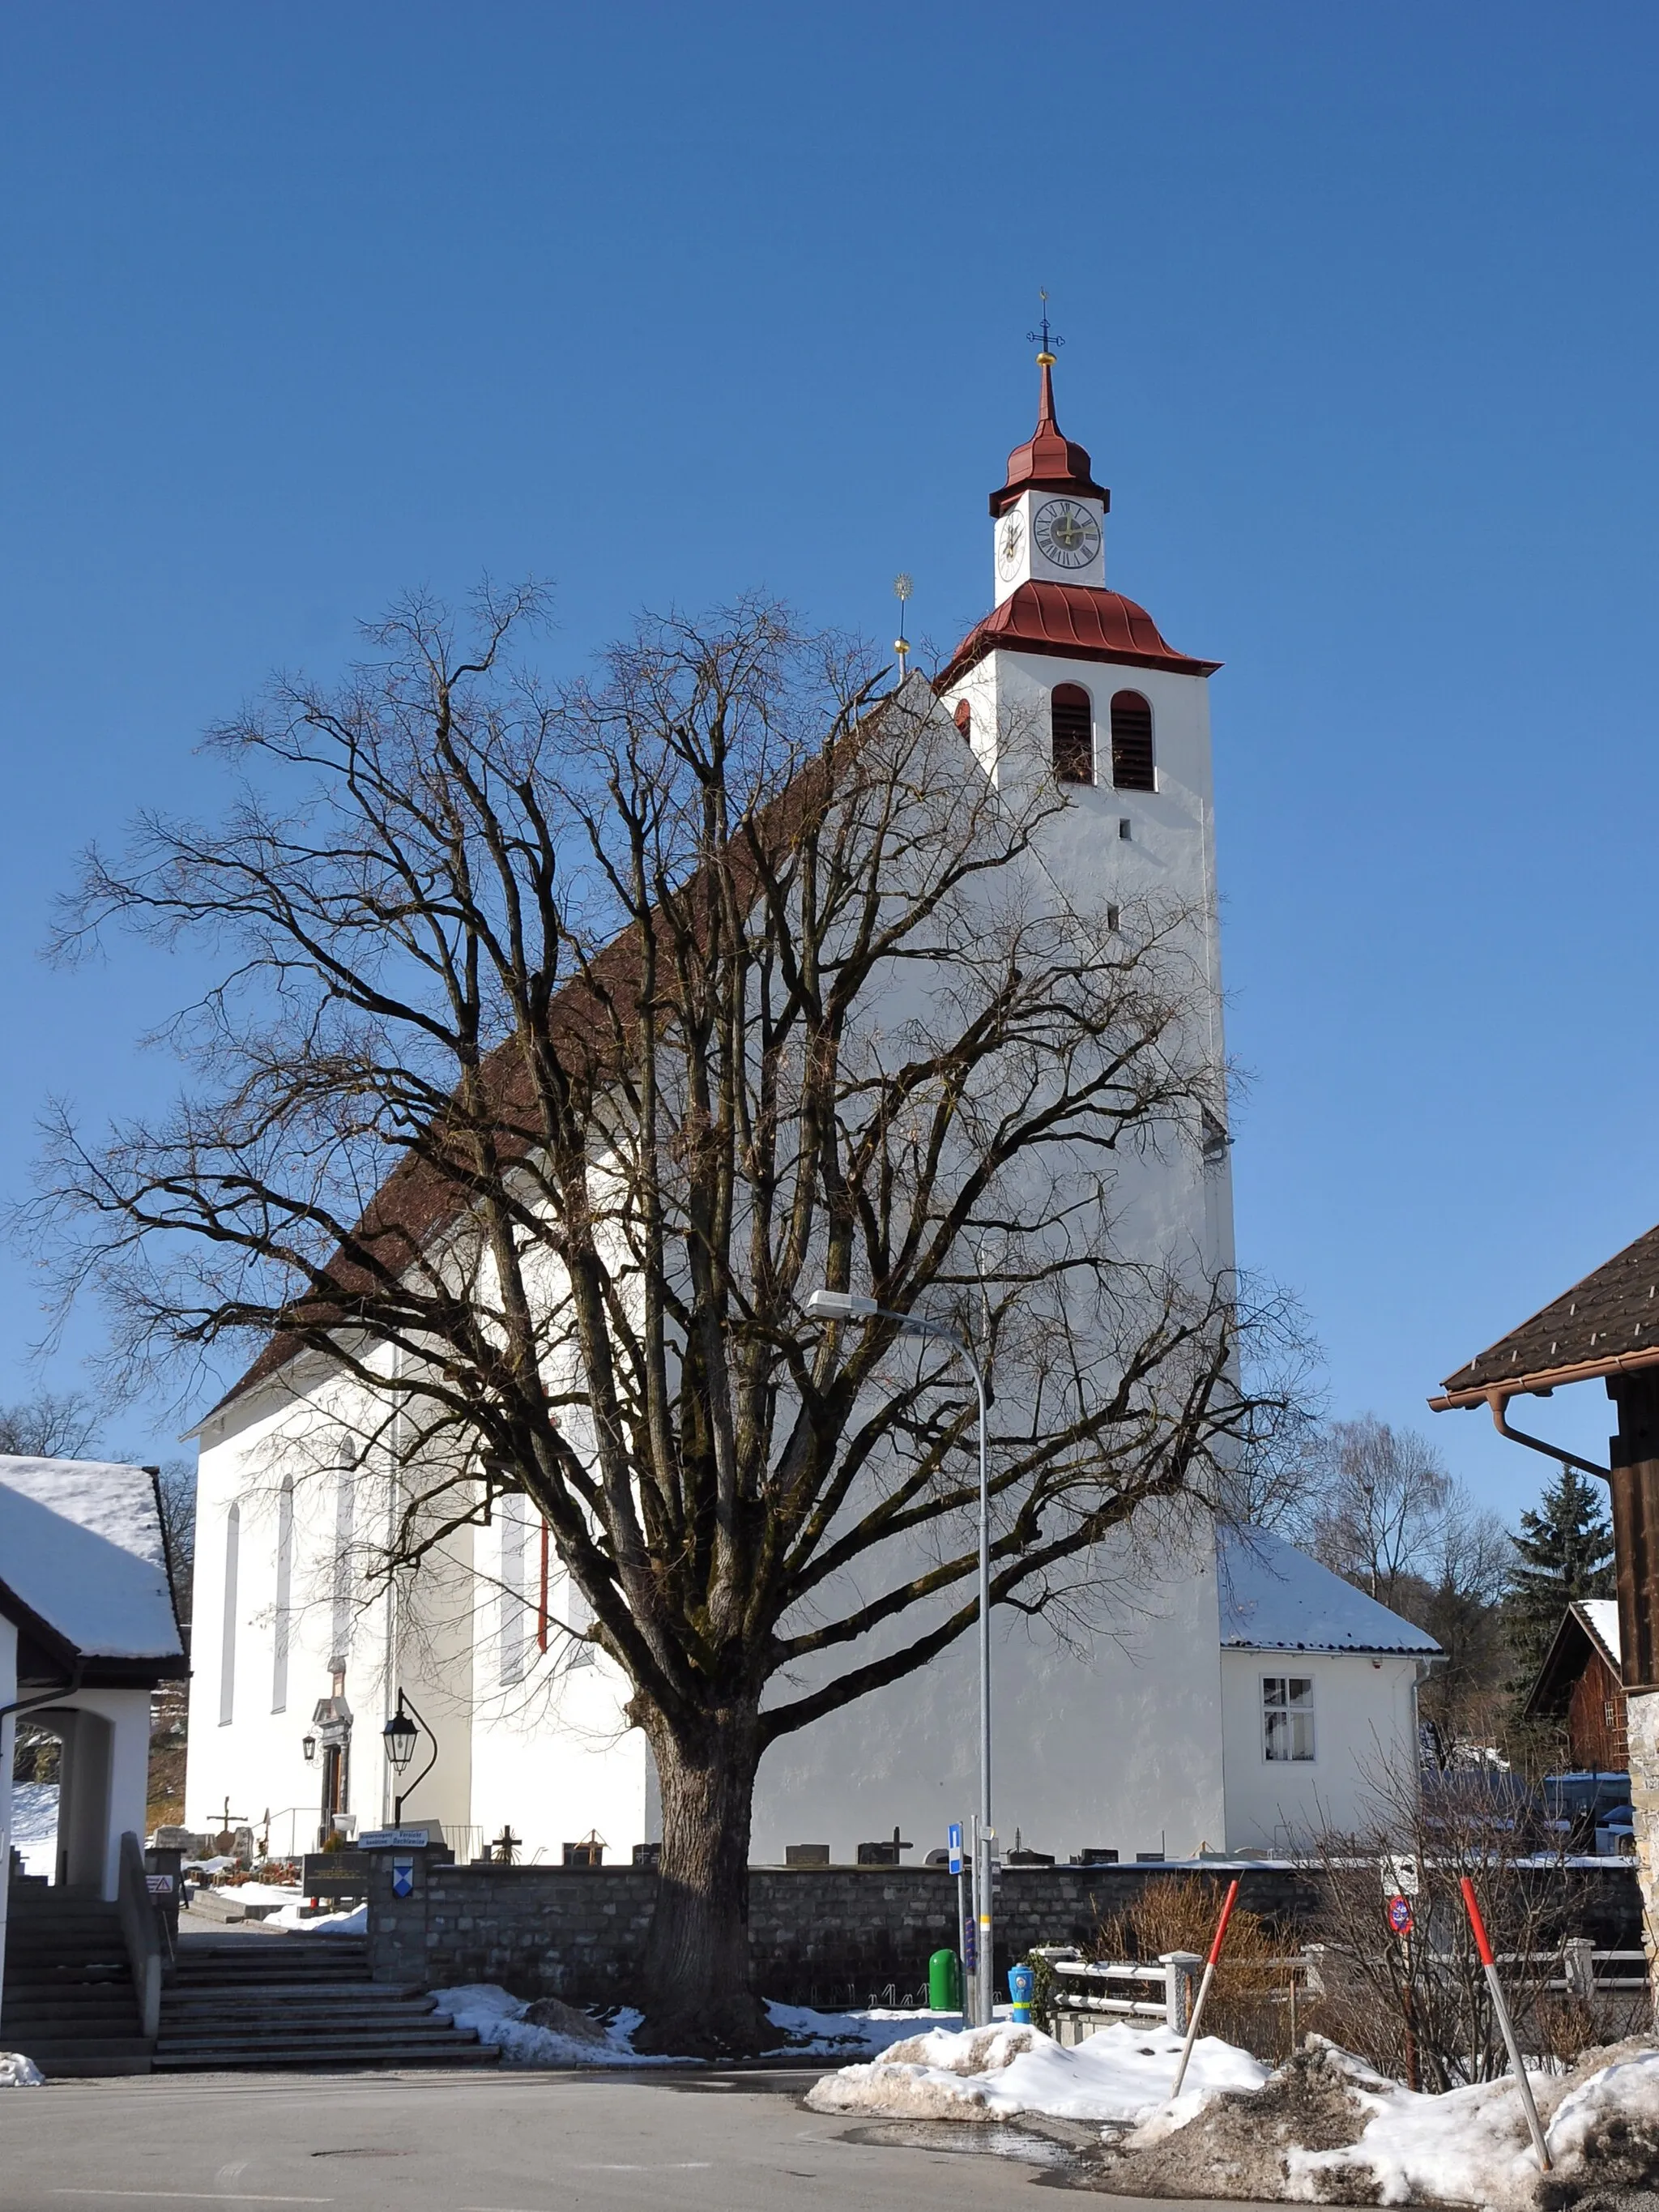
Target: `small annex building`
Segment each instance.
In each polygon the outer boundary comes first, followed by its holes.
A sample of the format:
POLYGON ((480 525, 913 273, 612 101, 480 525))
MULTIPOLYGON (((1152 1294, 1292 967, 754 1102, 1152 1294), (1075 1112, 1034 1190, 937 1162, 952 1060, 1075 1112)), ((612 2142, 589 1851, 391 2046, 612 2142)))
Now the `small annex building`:
MULTIPOLYGON (((121 1464, 0 1455, 0 1867, 11 1863, 12 1778, 17 1719, 21 1714, 48 1726, 61 1741, 58 1839, 50 1881, 108 1901, 118 1895, 121 1837, 145 1834, 152 1692, 159 1683, 187 1674, 155 1470, 121 1464)), ((3 1961, 7 1883, 0 1884, 0 1962, 3 1961)))
POLYGON ((1568 1606, 1523 1705, 1523 1717, 1531 1721, 1557 1723, 1565 1730, 1566 1765, 1572 1769, 1607 1773, 1628 1771, 1629 1757, 1626 1711, 1621 1663, 1618 1601, 1607 1597, 1575 1601, 1568 1606))
POLYGON ((1288 1849, 1321 1828, 1345 1831, 1365 1826, 1381 1778, 1412 1775, 1418 1759, 1417 1687, 1425 1668, 1441 1656, 1434 1638, 1270 1531, 1249 1529, 1231 1534, 1221 1545, 1220 1649, 1221 1725, 1229 1848, 1288 1849))

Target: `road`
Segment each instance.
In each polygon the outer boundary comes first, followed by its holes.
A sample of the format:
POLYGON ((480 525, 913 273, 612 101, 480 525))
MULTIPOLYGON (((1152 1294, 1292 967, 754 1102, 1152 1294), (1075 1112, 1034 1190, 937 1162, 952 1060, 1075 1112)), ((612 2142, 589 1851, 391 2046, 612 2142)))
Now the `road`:
POLYGON ((801 2109, 810 2075, 605 2075, 517 2072, 488 2075, 454 2074, 154 2076, 0 2092, 0 2207, 5 2212, 1001 2212, 1030 2187, 1041 2167, 996 2155, 923 2148, 859 2142, 857 2126, 801 2109))

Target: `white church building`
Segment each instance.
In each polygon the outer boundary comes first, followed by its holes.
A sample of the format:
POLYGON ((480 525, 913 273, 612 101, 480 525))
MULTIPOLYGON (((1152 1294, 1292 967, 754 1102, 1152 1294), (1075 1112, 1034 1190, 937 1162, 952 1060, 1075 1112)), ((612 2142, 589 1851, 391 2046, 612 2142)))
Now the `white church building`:
MULTIPOLYGON (((268 1828, 273 1851, 314 1849, 321 1833, 382 1826, 404 1787, 404 1821, 440 1825, 464 1857, 509 1828, 526 1858, 550 1860, 592 1835, 612 1863, 660 1838, 654 1774, 642 1735, 625 1725, 623 1674, 580 1633, 586 1624, 543 1523, 522 1497, 505 1496, 423 1568, 425 1601, 395 1586, 366 1601, 351 1563, 388 1526, 387 1476, 357 1461, 334 1377, 307 1358, 270 1371, 265 1362, 202 1423, 186 1821, 218 1827, 225 1810, 268 1828), (430 1732, 401 1781, 386 1768, 381 1732, 402 1698, 430 1732), (295 1480, 291 1445, 303 1433, 313 1472, 295 1480)), ((1118 1595, 1110 1626, 1082 1650, 1014 1615, 994 1621, 994 1804, 998 1836, 1066 1858, 1082 1850, 1134 1857, 1285 1849, 1313 1826, 1357 1825, 1380 1768, 1415 1771, 1417 1680, 1437 1654, 1431 1639, 1271 1535, 1220 1535, 1206 1518, 1156 1545, 1131 1535, 1104 1564, 1118 1595)), ((987 775, 1003 775, 1003 732, 1034 729, 1070 802, 1045 824, 1042 867, 1103 899, 1164 896, 1197 915, 1210 1055, 1223 1054, 1208 683, 1218 665, 1173 650, 1146 611, 1105 581, 1106 490, 1055 422, 1050 356, 1043 354, 1038 424, 990 498, 995 603, 936 678, 930 711, 950 717, 987 775)), ((772 1746, 757 1778, 752 1857, 777 1863, 791 1844, 826 1844, 837 1862, 896 1832, 919 1857, 975 1802, 977 1688, 966 1641, 919 1672, 772 1746)), ((1127 1212, 1147 1259, 1192 1254, 1212 1279, 1234 1264, 1228 1135, 1216 1125, 1202 1145, 1137 1163, 1127 1212)))

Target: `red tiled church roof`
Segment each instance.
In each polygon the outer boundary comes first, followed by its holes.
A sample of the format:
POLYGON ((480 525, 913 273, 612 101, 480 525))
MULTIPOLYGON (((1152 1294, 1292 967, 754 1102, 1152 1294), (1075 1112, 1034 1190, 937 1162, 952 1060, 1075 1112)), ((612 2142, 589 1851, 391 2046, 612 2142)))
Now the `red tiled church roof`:
POLYGON ((961 641, 938 681, 938 689, 947 689, 992 650, 1000 647, 1031 653, 1104 660, 1205 677, 1223 665, 1181 654, 1166 644, 1148 611, 1121 593, 1100 587, 1048 580, 1029 580, 1019 586, 961 641))

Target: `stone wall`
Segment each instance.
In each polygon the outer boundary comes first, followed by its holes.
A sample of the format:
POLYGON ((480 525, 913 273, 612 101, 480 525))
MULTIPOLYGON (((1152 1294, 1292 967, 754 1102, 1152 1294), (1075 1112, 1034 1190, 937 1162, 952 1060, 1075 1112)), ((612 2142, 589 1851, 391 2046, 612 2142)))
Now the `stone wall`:
MULTIPOLYGON (((434 1986, 495 1981, 524 1997, 550 1994, 575 2001, 625 2001, 632 1996, 658 1885, 652 1869, 423 1864, 416 1854, 414 1894, 404 1899, 392 1894, 390 1856, 377 1854, 370 1884, 370 1957, 374 1978, 434 1986)), ((750 1950, 757 1984, 769 1996, 794 2002, 862 2002, 887 1985, 912 1992, 925 1984, 929 1954, 957 1944, 957 1883, 945 1869, 819 1867, 750 1870, 750 1950)), ((1161 1866, 1007 1868, 999 1887, 998 1972, 1038 1942, 1088 1942, 1101 1915, 1126 1906, 1141 1884, 1168 1871, 1161 1866)), ((1308 1880, 1287 1869, 1242 1868, 1243 1905, 1291 1924, 1311 1906, 1308 1880)))
MULTIPOLYGON (((392 1896, 390 1856, 375 1853, 370 1882, 370 1959, 374 1978, 438 1987, 467 1982, 495 1982, 526 1998, 550 1993, 574 2002, 627 2001, 637 1995, 637 1972, 656 1896, 657 1874, 647 1869, 423 1864, 416 1854, 414 1894, 404 1899, 392 1896)), ((921 1989, 932 1951, 956 1946, 956 1881, 945 1869, 924 1868, 763 1868, 750 1870, 750 1952, 757 1986, 769 1997, 799 2003, 860 2003, 890 1984, 899 1993, 921 1989)), ((1101 1917, 1124 1910, 1146 1882, 1182 1869, 1155 1863, 1103 1867, 1006 1868, 999 1887, 997 1975, 1037 1942, 1089 1942, 1101 1917)), ((1567 1923, 1602 1948, 1637 1948, 1641 1939, 1637 1870, 1628 1860, 1600 1869, 1543 1869, 1534 1879, 1565 1887, 1567 1923)), ((1240 1874, 1242 1906, 1261 1914, 1293 1940, 1296 1926, 1317 1907, 1317 1878, 1293 1869, 1244 1864, 1202 1869, 1217 1881, 1240 1874)))

